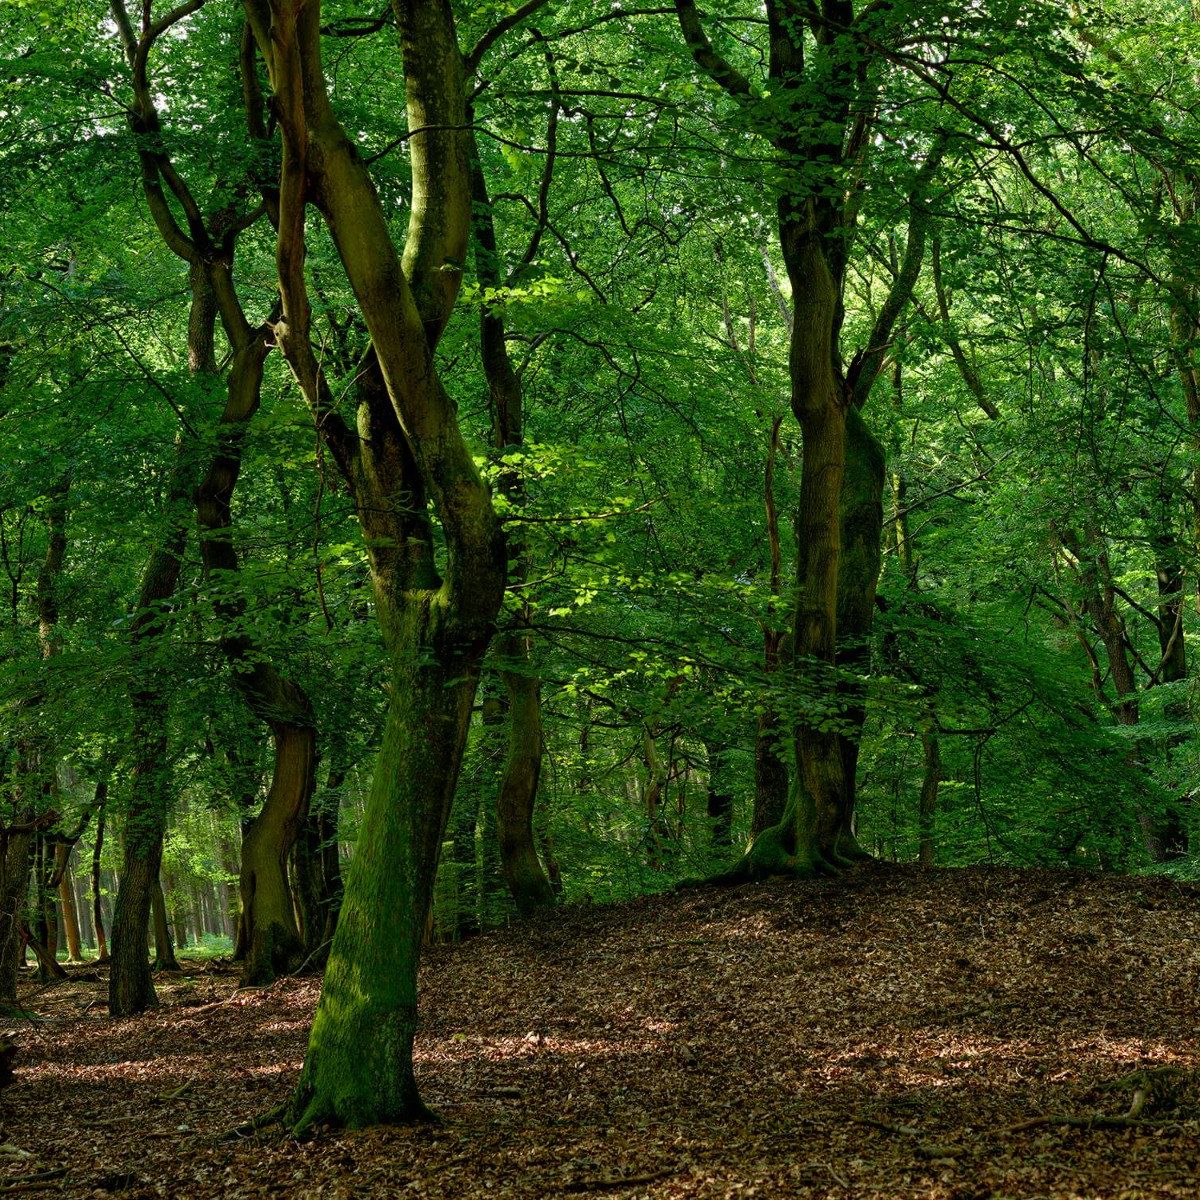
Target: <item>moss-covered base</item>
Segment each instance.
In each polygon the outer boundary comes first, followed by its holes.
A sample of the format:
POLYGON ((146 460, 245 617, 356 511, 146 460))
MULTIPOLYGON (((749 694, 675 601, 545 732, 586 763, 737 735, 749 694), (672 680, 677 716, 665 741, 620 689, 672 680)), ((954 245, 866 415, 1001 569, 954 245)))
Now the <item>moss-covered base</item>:
POLYGON ((705 883, 720 886, 731 886, 775 877, 808 878, 824 875, 836 875, 872 858, 844 825, 834 837, 832 845, 821 846, 814 805, 809 797, 798 792, 790 798, 780 821, 757 835, 739 861, 732 867, 705 880, 689 881, 690 885, 705 883))

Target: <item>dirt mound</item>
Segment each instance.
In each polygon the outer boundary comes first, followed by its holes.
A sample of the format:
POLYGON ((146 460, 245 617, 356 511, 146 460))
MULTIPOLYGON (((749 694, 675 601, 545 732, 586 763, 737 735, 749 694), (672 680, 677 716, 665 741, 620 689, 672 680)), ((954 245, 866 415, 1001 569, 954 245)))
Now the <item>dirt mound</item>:
POLYGON ((16 1083, 4 1093, 3 1141, 31 1156, 3 1158, 0 1183, 70 1195, 177 1196, 816 1196, 970 1198, 1196 1197, 1200 1170, 1200 889, 1157 880, 1009 870, 922 871, 877 866, 845 880, 694 891, 606 908, 581 907, 428 954, 417 1062, 425 1097, 447 1121, 442 1127, 332 1134, 303 1145, 272 1137, 223 1144, 216 1135, 282 1099, 300 1067, 317 983, 289 980, 265 991, 235 992, 232 972, 199 967, 163 988, 163 1008, 146 1018, 113 1022, 102 1016, 103 980, 80 979, 29 999, 50 1021, 12 1025, 21 1044, 16 1083))

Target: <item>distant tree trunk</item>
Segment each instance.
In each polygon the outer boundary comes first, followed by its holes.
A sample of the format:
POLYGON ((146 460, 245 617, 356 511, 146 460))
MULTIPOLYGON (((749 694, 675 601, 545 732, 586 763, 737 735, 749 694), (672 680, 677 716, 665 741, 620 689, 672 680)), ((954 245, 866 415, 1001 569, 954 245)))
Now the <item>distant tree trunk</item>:
MULTIPOLYGON (((534 838, 534 811, 542 762, 543 742, 539 680, 513 671, 504 671, 503 676, 509 699, 508 749, 497 802, 497 829, 502 870, 518 911, 526 914, 554 904, 555 894, 539 857, 534 838)), ((501 655, 515 644, 526 643, 527 639, 518 635, 508 635, 501 643, 501 655)), ((526 663, 529 656, 527 646, 518 652, 526 663)))
MULTIPOLYGON (((507 691, 508 745, 497 798, 497 829, 502 871, 518 911, 524 915, 555 904, 555 892, 539 858, 534 835, 534 816, 543 752, 540 683, 532 668, 532 641, 527 631, 511 630, 499 637, 496 648, 501 678, 507 691)), ((524 442, 524 398, 522 382, 508 354, 503 304, 483 305, 480 320, 481 353, 491 401, 493 446, 500 455, 509 454, 524 442)), ((497 291, 511 281, 501 268, 491 203, 474 133, 470 134, 470 169, 478 278, 483 288, 497 291)), ((508 546, 508 583, 519 587, 528 580, 531 562, 528 546, 514 539, 508 546)), ((497 487, 515 508, 523 508, 527 496, 519 470, 510 467, 501 472, 497 487)), ((553 145, 558 116, 557 101, 551 107, 549 141, 553 145)), ((529 606, 522 601, 519 620, 529 620, 529 606)))
POLYGON ((727 772, 722 759, 722 748, 709 740, 705 745, 708 771, 707 790, 707 814, 709 821, 710 843, 714 850, 727 851, 732 845, 732 831, 734 798, 726 779, 727 772))
MULTIPOLYGON (((773 703, 766 703, 757 717, 754 750, 754 774, 755 788, 751 830, 752 839, 782 821, 789 791, 789 770, 781 754, 783 729, 773 703)), ((770 557, 769 586, 772 599, 763 629, 764 656, 763 667, 769 683, 779 670, 782 652, 791 647, 789 641, 776 626, 776 600, 781 594, 781 545, 774 482, 779 453, 782 418, 776 418, 771 424, 764 478, 764 502, 770 557)))
POLYGON ((942 768, 939 741, 936 730, 931 727, 923 733, 921 739, 924 756, 924 772, 920 795, 919 810, 919 863, 923 866, 932 866, 935 861, 936 848, 935 837, 935 821, 942 768))
POLYGON ((669 835, 663 815, 663 806, 667 781, 667 771, 658 754, 656 742, 657 721, 646 721, 643 728, 643 759, 647 774, 642 788, 649 866, 657 871, 664 868, 664 841, 669 835))
POLYGON ((86 902, 85 887, 83 881, 72 875, 68 877, 72 892, 73 903, 79 926, 81 944, 84 949, 92 950, 96 948, 95 930, 91 917, 90 905, 86 902))
POLYGON ((66 941, 69 961, 76 963, 83 962, 80 943, 80 933, 70 870, 71 843, 60 843, 56 848, 56 872, 59 876, 58 891, 63 930, 66 941), (61 863, 57 860, 61 857, 61 863))
POLYGON ((105 929, 105 921, 103 909, 102 862, 102 854, 105 832, 107 788, 107 782, 103 780, 96 790, 104 789, 104 796, 98 796, 97 830, 93 849, 91 878, 92 890, 93 921, 96 932, 97 956, 99 963, 105 963, 110 959, 105 929))
MULTIPOLYGON (((1170 496, 1165 495, 1159 498, 1158 508, 1148 533, 1155 560, 1156 585, 1159 599, 1156 622, 1160 656, 1158 667, 1159 682, 1165 685, 1182 684, 1188 679, 1188 671, 1184 622, 1184 590, 1185 582, 1182 550, 1171 533, 1172 505, 1170 496)), ((1185 816, 1191 798, 1183 793, 1154 824, 1150 837, 1151 852, 1159 862, 1177 861, 1187 856, 1189 848, 1188 826, 1185 816)), ((1190 725, 1187 695, 1170 700, 1164 707, 1164 717, 1181 725, 1190 725)), ((1166 745, 1168 756, 1190 742, 1190 733, 1185 729, 1167 736, 1166 745)))
POLYGON ((180 968, 176 959, 170 931, 164 894, 160 881, 156 879, 152 891, 152 905, 155 958, 152 969, 156 971, 165 971, 178 972, 180 968))
POLYGON ((855 810, 859 747, 866 718, 867 679, 871 665, 871 639, 882 558, 883 502, 886 462, 883 448, 870 431, 856 407, 849 408, 845 419, 845 468, 840 505, 840 562, 838 579, 836 663, 841 674, 839 688, 844 703, 843 722, 849 729, 838 734, 844 784, 842 823, 836 847, 838 859, 866 858, 851 829, 855 810))
POLYGON ((337 835, 339 796, 345 775, 331 768, 326 786, 313 800, 293 849, 292 858, 292 878, 307 970, 323 970, 336 925, 342 890, 337 835))
POLYGON ((455 798, 450 820, 451 852, 450 867, 456 875, 457 910, 453 938, 457 939, 478 932, 480 907, 478 883, 478 854, 476 834, 478 821, 478 805, 472 803, 461 787, 455 798))
POLYGON ((488 669, 481 677, 481 728, 477 746, 482 765, 476 797, 476 814, 474 834, 476 840, 474 893, 477 901, 476 919, 480 929, 495 926, 504 921, 504 899, 502 894, 505 884, 502 871, 497 799, 503 778, 507 733, 508 697, 498 673, 488 669))

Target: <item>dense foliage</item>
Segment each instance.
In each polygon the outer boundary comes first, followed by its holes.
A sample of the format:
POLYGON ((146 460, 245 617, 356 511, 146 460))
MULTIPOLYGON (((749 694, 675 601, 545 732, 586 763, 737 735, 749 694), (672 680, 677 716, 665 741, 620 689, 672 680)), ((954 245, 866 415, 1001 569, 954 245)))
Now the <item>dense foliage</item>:
MULTIPOLYGON (((837 871, 857 848, 884 859, 1197 873, 1195 662, 1200 568, 1199 26, 1183 1, 977 5, 721 0, 709 9, 569 0, 464 4, 322 5, 320 36, 328 101, 374 186, 343 200, 320 108, 289 109, 288 21, 303 55, 313 5, 193 0, 176 9, 87 0, 17 0, 0 19, 0 585, 0 752, 8 957, 28 942, 51 972, 60 922, 102 952, 113 899, 145 865, 144 899, 124 919, 140 956, 156 878, 166 894, 158 940, 236 947, 260 975, 324 963, 359 825, 368 822, 373 763, 396 774, 434 734, 392 745, 384 732, 417 721, 400 692, 438 657, 439 692, 471 707, 465 737, 427 784, 454 793, 432 887, 432 937, 451 938, 546 902, 630 896, 727 869, 753 836, 781 828, 788 868, 837 871), (384 345, 401 308, 353 258, 377 212, 410 284, 429 344, 384 345), (469 573, 493 519, 507 536, 498 613, 469 573), (413 247, 461 202, 470 240, 429 265, 413 247), (404 617, 450 595, 452 637, 404 617), (459 47, 436 88, 438 37, 421 23, 444 19, 459 47), (844 429, 824 461, 826 368, 844 429), (802 851, 807 802, 837 825, 802 851), (427 352, 430 401, 406 376, 427 352), (288 892, 266 900, 271 856, 288 892), (459 429, 474 461, 454 459, 459 429)), ((770 874, 780 862, 750 853, 739 869, 770 874)), ((115 1009, 148 1002, 132 984, 115 1009)))

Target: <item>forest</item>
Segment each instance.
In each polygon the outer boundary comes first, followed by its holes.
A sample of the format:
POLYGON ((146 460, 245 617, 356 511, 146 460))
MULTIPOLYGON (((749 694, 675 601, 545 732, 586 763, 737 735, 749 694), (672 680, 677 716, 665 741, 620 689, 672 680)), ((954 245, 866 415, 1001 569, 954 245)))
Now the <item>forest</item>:
POLYGON ((0 1036, 0 1192, 86 1196, 773 1197, 1124 1200, 1200 1193, 1200 32, 1190 0, 10 0, 0 10, 0 1036))

